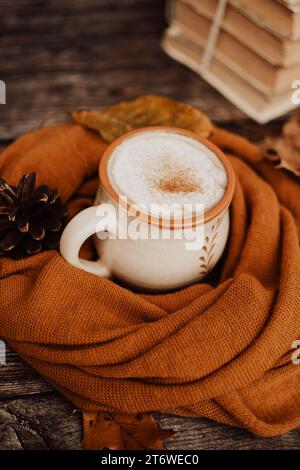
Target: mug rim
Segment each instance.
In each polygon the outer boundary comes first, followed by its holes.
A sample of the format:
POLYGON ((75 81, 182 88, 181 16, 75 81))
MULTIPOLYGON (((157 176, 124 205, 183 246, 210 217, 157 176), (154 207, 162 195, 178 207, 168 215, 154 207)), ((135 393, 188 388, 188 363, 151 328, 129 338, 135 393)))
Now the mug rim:
POLYGON ((176 228, 193 228, 201 223, 205 224, 216 218, 228 208, 233 198, 235 183, 235 176, 233 168, 229 160, 221 150, 214 144, 207 139, 200 137, 192 131, 170 126, 150 126, 132 130, 119 137, 110 144, 104 152, 100 160, 98 167, 98 171, 100 182, 106 194, 110 196, 115 202, 120 203, 119 197, 120 195, 113 187, 110 181, 107 170, 108 163, 111 156, 115 149, 127 139, 141 133, 156 131, 160 131, 180 134, 184 136, 189 137, 199 142, 213 152, 216 157, 220 160, 227 174, 227 184, 225 192, 222 198, 210 209, 199 216, 193 216, 186 219, 184 223, 176 223, 176 219, 170 220, 163 217, 156 217, 146 212, 135 210, 129 202, 122 204, 123 208, 132 215, 143 220, 149 224, 153 224, 163 228, 175 229, 176 228))

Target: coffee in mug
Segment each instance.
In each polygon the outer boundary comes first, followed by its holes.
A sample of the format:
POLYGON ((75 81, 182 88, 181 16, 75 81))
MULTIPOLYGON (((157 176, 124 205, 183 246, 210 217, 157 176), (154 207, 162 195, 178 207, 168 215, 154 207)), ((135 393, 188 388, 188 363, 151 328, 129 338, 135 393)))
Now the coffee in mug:
POLYGON ((117 278, 139 288, 163 291, 181 287, 200 280, 213 268, 222 255, 229 233, 229 206, 233 197, 234 183, 234 174, 230 163, 221 151, 209 141, 200 138, 189 131, 168 127, 150 127, 129 132, 112 143, 102 157, 99 166, 100 183, 94 206, 84 210, 71 220, 61 236, 60 251, 67 261, 77 267, 101 276, 117 278), (98 261, 89 261, 79 258, 79 250, 84 241, 92 234, 99 257, 98 261))
POLYGON ((161 131, 138 133, 127 139, 112 152, 107 167, 108 177, 113 187, 118 194, 126 195, 131 203, 143 205, 150 209, 153 204, 183 205, 188 204, 203 204, 205 212, 216 205, 224 196, 227 184, 227 172, 219 158, 209 149, 200 142, 186 135, 161 131))

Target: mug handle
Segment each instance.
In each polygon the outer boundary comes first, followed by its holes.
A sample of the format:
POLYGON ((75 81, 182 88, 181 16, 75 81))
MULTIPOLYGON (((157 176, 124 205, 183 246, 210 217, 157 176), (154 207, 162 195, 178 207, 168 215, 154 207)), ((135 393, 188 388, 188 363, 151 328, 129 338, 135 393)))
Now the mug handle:
POLYGON ((93 274, 99 275, 106 278, 110 277, 110 272, 104 264, 100 260, 94 261, 85 260, 79 257, 79 251, 84 242, 91 236, 102 231, 107 227, 108 219, 102 217, 99 221, 99 208, 100 208, 108 212, 110 232, 115 236, 117 231, 116 226, 116 216, 115 212, 110 204, 102 204, 90 207, 80 212, 73 218, 71 220, 65 228, 60 239, 60 252, 67 262, 76 267, 93 274))

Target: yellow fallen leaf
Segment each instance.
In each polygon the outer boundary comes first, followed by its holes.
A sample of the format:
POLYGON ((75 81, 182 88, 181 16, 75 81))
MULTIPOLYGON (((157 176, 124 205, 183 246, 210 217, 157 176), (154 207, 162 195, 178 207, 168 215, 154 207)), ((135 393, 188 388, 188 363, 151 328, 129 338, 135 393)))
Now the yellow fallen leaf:
POLYGON ((300 176, 300 117, 293 117, 283 126, 282 135, 274 137, 267 136, 262 145, 265 153, 265 158, 277 164, 277 168, 283 168, 293 173, 298 176, 300 176))
POLYGON ((106 141, 111 142, 128 131, 139 128, 151 126, 171 126, 191 130, 201 137, 208 137, 212 130, 212 124, 208 118, 196 108, 176 101, 166 97, 156 96, 142 96, 134 100, 120 103, 102 111, 90 110, 76 110, 72 112, 73 119, 78 123, 84 126, 97 131, 106 141))

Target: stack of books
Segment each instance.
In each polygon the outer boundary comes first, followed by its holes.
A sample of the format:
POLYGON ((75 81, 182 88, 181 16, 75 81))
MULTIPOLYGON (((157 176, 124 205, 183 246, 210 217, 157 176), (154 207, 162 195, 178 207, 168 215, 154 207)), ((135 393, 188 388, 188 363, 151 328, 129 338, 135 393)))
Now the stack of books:
POLYGON ((258 122, 264 123, 287 112, 298 105, 292 97, 296 87, 300 84, 300 0, 209 0, 173 0, 171 3, 170 24, 162 39, 162 46, 166 53, 197 72, 247 114, 258 122))

